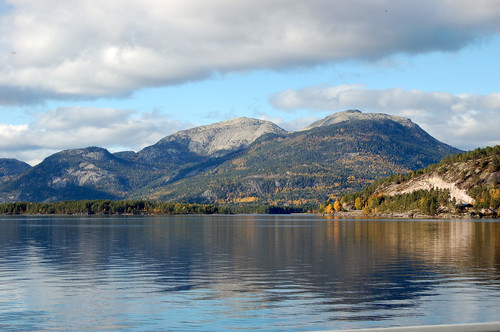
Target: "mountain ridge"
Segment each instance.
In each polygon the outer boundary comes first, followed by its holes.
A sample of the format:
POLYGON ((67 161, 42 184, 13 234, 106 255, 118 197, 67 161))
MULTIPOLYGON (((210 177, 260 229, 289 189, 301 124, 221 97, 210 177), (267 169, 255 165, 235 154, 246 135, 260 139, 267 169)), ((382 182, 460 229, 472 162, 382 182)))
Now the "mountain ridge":
MULTIPOLYGON (((339 195, 344 190, 358 189, 385 175, 404 172, 423 167, 440 160, 446 155, 460 151, 437 141, 418 127, 409 128, 388 119, 376 120, 355 120, 323 127, 314 128, 308 131, 293 132, 281 137, 260 141, 251 145, 244 153, 223 163, 208 173, 199 173, 192 177, 185 178, 165 188, 160 185, 156 188, 148 187, 148 193, 154 192, 156 198, 170 200, 180 197, 192 200, 198 203, 215 202, 219 204, 228 204, 249 201, 264 203, 270 201, 274 204, 294 204, 302 200, 317 203, 321 202, 320 196, 339 195)), ((146 196, 134 196, 134 198, 143 198, 146 196)))
POLYGON ((302 195, 306 201, 317 202, 334 189, 331 182, 340 183, 334 191, 351 190, 387 174, 423 167, 459 150, 438 141, 407 119, 380 114, 371 115, 352 110, 334 114, 306 130, 288 132, 271 122, 243 117, 177 132, 138 152, 128 151, 112 153, 103 148, 92 147, 62 151, 46 158, 43 162, 0 184, 0 201, 25 200, 50 201, 86 198, 86 191, 90 197, 117 199, 134 198, 233 203, 239 201, 252 200, 261 202, 278 201, 283 204, 292 204, 302 195), (358 183, 354 183, 351 177, 356 178, 358 183))

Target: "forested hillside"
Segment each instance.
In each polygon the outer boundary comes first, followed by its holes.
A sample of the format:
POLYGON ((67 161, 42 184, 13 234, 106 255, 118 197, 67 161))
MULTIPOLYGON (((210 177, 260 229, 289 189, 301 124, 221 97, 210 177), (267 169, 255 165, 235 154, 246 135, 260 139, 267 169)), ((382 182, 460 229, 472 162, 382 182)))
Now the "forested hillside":
POLYGON ((164 200, 174 200, 178 199, 202 203, 213 202, 219 204, 245 203, 254 202, 284 205, 319 204, 326 198, 358 190, 368 185, 373 181, 392 174, 403 173, 420 168, 439 161, 446 155, 460 151, 437 141, 417 126, 410 128, 390 119, 372 120, 356 120, 348 121, 283 135, 271 135, 262 137, 244 150, 217 166, 204 165, 196 175, 183 178, 166 186, 159 183, 153 183, 135 198, 148 197, 164 200))
POLYGON ((31 168, 31 166, 24 162, 14 159, 0 158, 0 183, 8 180, 18 175, 31 168))
POLYGON ((427 215, 448 214, 464 214, 480 216, 499 216, 500 200, 500 146, 494 146, 448 156, 440 162, 423 169, 403 175, 399 174, 378 181, 357 193, 344 195, 341 201, 345 210, 360 209, 366 214, 389 213, 423 214, 427 215))

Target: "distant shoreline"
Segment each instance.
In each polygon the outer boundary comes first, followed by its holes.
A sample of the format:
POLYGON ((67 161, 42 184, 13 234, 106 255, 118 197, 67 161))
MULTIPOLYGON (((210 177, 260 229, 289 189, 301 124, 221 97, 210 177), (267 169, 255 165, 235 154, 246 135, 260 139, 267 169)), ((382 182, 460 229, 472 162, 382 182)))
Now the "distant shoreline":
POLYGON ((122 217, 159 216, 208 216, 212 215, 217 216, 257 215, 311 215, 325 217, 334 217, 360 219, 382 219, 386 218, 393 219, 454 219, 458 220, 475 219, 479 220, 484 219, 491 219, 495 220, 500 219, 499 217, 491 216, 482 216, 474 214, 449 214, 427 215, 419 213, 401 213, 397 212, 393 213, 380 213, 367 215, 363 215, 359 209, 358 211, 341 211, 330 214, 308 213, 263 213, 259 212, 249 213, 212 213, 208 214, 198 213, 1 213, 0 216, 27 216, 34 217, 38 216, 85 217, 103 217, 107 216, 114 217, 124 216, 122 217))

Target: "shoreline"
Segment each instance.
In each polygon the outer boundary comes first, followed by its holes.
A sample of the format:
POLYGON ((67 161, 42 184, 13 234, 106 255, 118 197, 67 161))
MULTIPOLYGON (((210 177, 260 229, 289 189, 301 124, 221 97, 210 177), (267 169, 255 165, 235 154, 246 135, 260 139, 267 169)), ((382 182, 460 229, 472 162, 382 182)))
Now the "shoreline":
POLYGON ((354 210, 350 211, 340 211, 330 214, 319 214, 325 216, 341 217, 356 218, 381 218, 404 219, 500 219, 500 216, 488 215, 480 215, 472 213, 457 214, 455 213, 443 213, 435 215, 428 215, 417 212, 402 212, 380 213, 364 215, 361 210, 354 210))
POLYGON ((164 216, 220 216, 253 215, 312 215, 326 217, 335 217, 359 219, 365 218, 370 219, 381 219, 385 218, 396 219, 453 219, 461 220, 470 219, 488 219, 495 220, 500 219, 500 216, 489 216, 473 214, 469 213, 465 214, 453 214, 449 213, 434 215, 427 215, 419 213, 407 212, 378 213, 376 214, 364 215, 361 210, 356 210, 352 211, 339 211, 331 214, 319 213, 232 213, 209 213, 205 214, 195 213, 93 213, 89 214, 85 213, 15 213, 6 213, 0 214, 0 216, 32 216, 30 217, 52 216, 71 217, 69 216, 80 217, 102 217, 106 216, 113 217, 117 217, 164 216))
MULTIPOLYGON (((446 324, 434 325, 412 326, 392 327, 382 328, 384 327, 374 328, 346 329, 338 330, 335 332, 368 332, 372 331, 377 332, 377 331, 382 332, 388 331, 389 332, 421 331, 438 332, 475 332, 500 331, 500 322, 481 322, 479 323, 446 324)), ((322 332, 334 332, 334 330, 325 330, 322 332)))

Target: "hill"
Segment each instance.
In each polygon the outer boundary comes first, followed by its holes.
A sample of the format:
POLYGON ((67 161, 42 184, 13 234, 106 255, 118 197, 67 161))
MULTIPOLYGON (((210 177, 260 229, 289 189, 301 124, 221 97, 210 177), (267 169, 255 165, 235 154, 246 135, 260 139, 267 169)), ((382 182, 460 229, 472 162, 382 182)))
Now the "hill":
POLYGON ((375 180, 388 175, 408 172, 439 161, 445 156, 461 151, 436 140, 408 119, 380 114, 366 114, 355 110, 337 113, 298 132, 287 132, 269 121, 240 118, 177 132, 138 152, 129 151, 112 154, 105 149, 94 147, 62 151, 51 156, 19 176, 0 183, 0 201, 51 201, 85 199, 154 199, 195 203, 239 204, 252 202, 283 205, 318 204, 330 196, 361 189, 375 180))
POLYGON ((361 192, 342 196, 342 202, 346 210, 363 209, 366 214, 389 213, 402 213, 407 215, 422 214, 426 215, 453 214, 463 214, 483 216, 499 216, 500 198, 500 146, 494 146, 467 152, 444 158, 441 162, 420 170, 404 175, 395 175, 376 182, 361 192))

